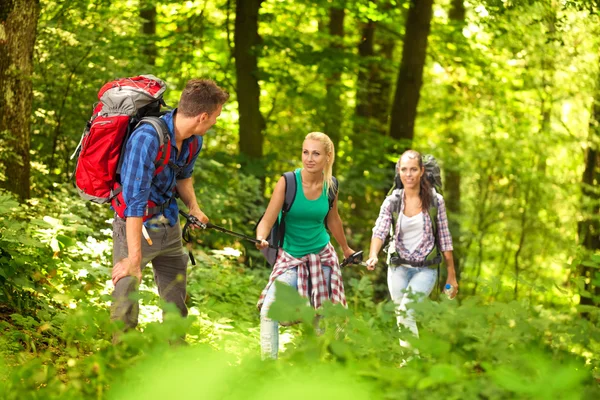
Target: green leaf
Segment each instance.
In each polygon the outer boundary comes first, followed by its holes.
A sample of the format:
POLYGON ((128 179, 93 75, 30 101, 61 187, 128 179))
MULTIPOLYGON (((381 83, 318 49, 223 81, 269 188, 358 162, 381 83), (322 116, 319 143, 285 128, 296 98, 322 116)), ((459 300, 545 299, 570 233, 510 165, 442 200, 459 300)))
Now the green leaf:
POLYGON ((284 283, 275 280, 276 296, 275 302, 271 306, 269 310, 268 316, 274 320, 290 322, 301 320, 309 324, 316 313, 314 311, 310 306, 307 299, 301 297, 296 289, 284 283))
POLYGON ((0 192, 0 215, 9 213, 10 212, 19 207, 19 203, 10 195, 6 193, 2 192, 1 194, 0 192))
POLYGON ((61 246, 61 248, 65 248, 70 247, 76 244, 76 240, 70 237, 65 235, 60 234, 55 237, 61 246))
POLYGON ((593 268, 597 268, 600 269, 600 263, 599 263, 592 261, 588 261, 586 260, 581 263, 582 265, 593 268))

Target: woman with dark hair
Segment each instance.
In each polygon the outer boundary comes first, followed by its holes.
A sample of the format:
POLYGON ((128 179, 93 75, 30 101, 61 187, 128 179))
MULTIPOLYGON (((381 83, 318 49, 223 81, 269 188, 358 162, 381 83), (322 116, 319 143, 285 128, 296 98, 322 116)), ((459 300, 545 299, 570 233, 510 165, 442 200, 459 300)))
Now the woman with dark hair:
MULTIPOLYGON (((279 343, 278 322, 268 317, 268 311, 276 296, 274 281, 279 281, 296 288, 301 295, 309 298, 312 306, 318 309, 325 299, 346 306, 346 302, 340 267, 337 255, 330 241, 326 226, 341 247, 346 259, 355 252, 348 246, 343 227, 337 208, 337 192, 330 208, 328 195, 331 187, 335 189, 332 168, 335 156, 334 146, 329 136, 319 132, 312 132, 307 135, 303 143, 302 154, 303 168, 299 168, 294 171, 297 188, 294 201, 285 216, 285 231, 283 245, 279 251, 268 283, 263 291, 259 300, 261 349, 263 358, 277 358, 279 343)), ((269 245, 266 240, 273 225, 280 214, 285 200, 286 182, 283 176, 277 183, 264 216, 257 227, 257 239, 262 242, 256 246, 260 249, 265 249, 269 245)))
MULTIPOLYGON (((388 250, 388 287, 392 299, 397 305, 397 326, 407 328, 418 338, 418 331, 413 311, 406 308, 413 298, 423 299, 429 295, 435 286, 438 271, 437 267, 441 261, 440 251, 445 259, 448 272, 447 283, 451 285, 450 298, 454 297, 458 290, 454 265, 452 239, 449 230, 444 199, 432 186, 427 177, 421 154, 413 150, 407 150, 400 158, 396 167, 403 187, 395 189, 386 199, 382 205, 373 231, 367 268, 373 271, 378 261, 378 254, 387 236, 392 235, 388 250)), ((407 342, 401 341, 402 346, 408 347, 407 342)))

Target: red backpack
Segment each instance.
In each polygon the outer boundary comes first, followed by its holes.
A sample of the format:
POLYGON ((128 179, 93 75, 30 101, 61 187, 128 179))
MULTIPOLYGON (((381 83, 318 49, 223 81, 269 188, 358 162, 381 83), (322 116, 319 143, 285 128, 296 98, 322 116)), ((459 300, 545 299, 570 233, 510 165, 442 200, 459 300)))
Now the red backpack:
MULTIPOLYGON (((121 162, 121 154, 131 133, 141 124, 148 123, 154 127, 159 137, 160 146, 155 162, 155 176, 169 164, 171 148, 169 132, 165 122, 156 116, 161 114, 161 106, 165 105, 163 95, 166 89, 166 83, 151 75, 142 75, 134 77, 117 79, 104 85, 98 93, 99 102, 95 107, 91 118, 87 123, 80 142, 72 157, 78 157, 74 173, 75 184, 81 197, 100 204, 111 202, 121 218, 126 207, 122 198, 119 178, 121 162)), ((190 155, 187 161, 189 165, 198 145, 198 140, 191 140, 190 145, 190 155)), ((148 210, 148 217, 157 212, 157 205, 149 201, 148 210)))

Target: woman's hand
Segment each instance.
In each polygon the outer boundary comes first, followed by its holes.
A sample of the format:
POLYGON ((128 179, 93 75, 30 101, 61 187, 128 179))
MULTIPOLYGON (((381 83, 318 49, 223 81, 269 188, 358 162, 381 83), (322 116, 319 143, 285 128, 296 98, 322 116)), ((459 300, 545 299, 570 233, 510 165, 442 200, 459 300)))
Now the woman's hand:
POLYGON ((366 262, 367 269, 373 271, 375 268, 378 262, 378 257, 376 256, 370 256, 370 257, 366 262))
POLYGON ((349 247, 345 247, 347 248, 343 249, 344 257, 345 260, 356 252, 349 247))
POLYGON ((256 239, 261 241, 259 242, 261 243, 256 243, 256 248, 260 250, 267 248, 269 245, 268 241, 267 241, 261 236, 257 236, 256 239))
POLYGON ((449 295, 450 300, 451 299, 454 299, 456 296, 458 292, 458 284, 455 277, 453 276, 449 276, 446 282, 446 284, 450 284, 452 287, 452 291, 449 295))

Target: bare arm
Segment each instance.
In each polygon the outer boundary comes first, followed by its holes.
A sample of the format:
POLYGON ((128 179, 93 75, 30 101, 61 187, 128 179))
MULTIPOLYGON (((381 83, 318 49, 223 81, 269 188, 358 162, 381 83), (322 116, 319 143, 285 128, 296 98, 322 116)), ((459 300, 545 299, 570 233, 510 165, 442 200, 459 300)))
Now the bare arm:
POLYGON ((346 237, 343 228, 343 224, 338 211, 337 205, 338 199, 336 195, 332 208, 329 212, 327 219, 327 226, 337 242, 341 246, 345 259, 354 253, 354 252, 348 245, 346 237))
POLYGON ((447 270, 447 274, 448 274, 446 283, 452 285, 453 289, 453 292, 450 297, 452 298, 457 295, 458 289, 458 284, 457 284, 455 268, 453 258, 453 251, 444 251, 443 253, 446 264, 447 270))
POLYGON ((201 211, 198 205, 195 193, 193 186, 192 177, 184 179, 178 180, 176 185, 178 194, 184 203, 189 209, 189 213, 199 219, 201 222, 206 223, 209 221, 208 217, 201 211))
POLYGON ((371 241, 369 254, 369 258, 366 263, 367 263, 367 268, 370 270, 374 270, 376 265, 378 261, 378 254, 380 251, 384 243, 384 241, 379 238, 375 237, 373 237, 371 241))
POLYGON ((369 258, 366 262, 368 270, 374 270, 378 262, 378 255, 384 243, 384 241, 388 234, 392 220, 392 214, 390 209, 392 197, 388 196, 380 208, 380 212, 374 227, 370 247, 369 258))
POLYGON ((270 231, 278 217, 279 213, 282 209, 285 198, 285 191, 286 187, 285 178, 281 177, 277 183, 264 215, 257 228, 256 238, 263 242, 256 247, 265 248, 269 245, 265 239, 269 236, 270 231))

